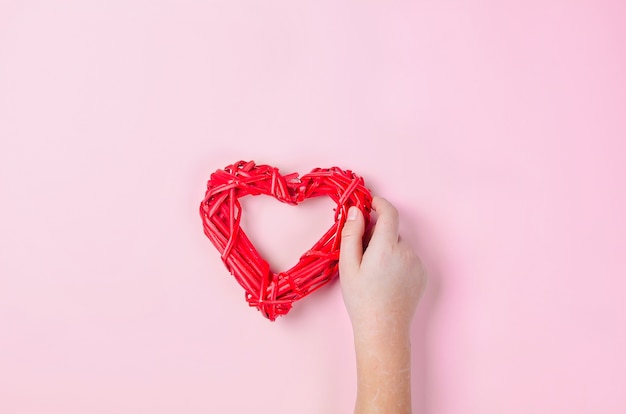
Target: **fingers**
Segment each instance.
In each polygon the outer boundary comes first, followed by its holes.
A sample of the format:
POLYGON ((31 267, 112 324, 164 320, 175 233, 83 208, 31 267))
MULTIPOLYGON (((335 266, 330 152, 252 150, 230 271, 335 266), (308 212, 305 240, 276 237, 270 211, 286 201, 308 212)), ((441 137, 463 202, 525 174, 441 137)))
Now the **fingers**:
POLYGON ((398 242, 399 234, 399 217, 397 209, 385 199, 380 197, 374 197, 372 201, 372 206, 378 215, 378 218, 372 236, 371 242, 375 242, 378 240, 389 242, 394 244, 398 242))
POLYGON ((358 207, 351 207, 348 212, 347 220, 344 225, 341 236, 340 254, 339 261, 339 268, 340 276, 343 274, 353 274, 359 270, 363 252, 363 246, 362 242, 364 230, 364 218, 362 213, 358 207))

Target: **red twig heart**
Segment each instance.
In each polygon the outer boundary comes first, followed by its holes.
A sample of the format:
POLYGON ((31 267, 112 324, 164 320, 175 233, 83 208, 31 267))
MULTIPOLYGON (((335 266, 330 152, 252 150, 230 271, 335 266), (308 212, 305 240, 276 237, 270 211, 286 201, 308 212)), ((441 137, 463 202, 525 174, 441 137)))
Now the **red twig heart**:
POLYGON ((227 268, 245 290, 247 303, 256 307, 270 320, 287 313, 295 302, 332 280, 337 273, 341 233, 349 206, 356 206, 363 211, 367 224, 370 216, 372 196, 369 190, 365 187, 363 179, 349 170, 345 171, 338 168, 317 168, 299 178, 297 173, 281 175, 276 167, 241 161, 211 174, 204 199, 199 206, 205 233, 221 254, 222 259, 227 268), (238 199, 247 195, 269 195, 284 203, 296 205, 308 198, 326 196, 336 202, 335 222, 314 246, 302 255, 297 264, 289 270, 277 274, 272 272, 268 263, 261 257, 240 226, 242 208, 238 199))

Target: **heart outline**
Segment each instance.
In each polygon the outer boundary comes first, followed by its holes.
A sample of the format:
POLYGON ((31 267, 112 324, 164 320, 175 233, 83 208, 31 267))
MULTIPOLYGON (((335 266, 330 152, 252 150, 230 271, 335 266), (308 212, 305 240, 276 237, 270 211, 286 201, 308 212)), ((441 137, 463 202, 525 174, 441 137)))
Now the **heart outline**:
POLYGON ((316 168, 301 177, 296 173, 281 175, 277 168, 267 165, 258 165, 253 161, 240 161, 211 173, 204 199, 200 204, 200 213, 205 234, 220 253, 223 263, 245 291, 245 298, 249 305, 258 308, 266 318, 273 321, 279 316, 287 314, 295 301, 299 300, 325 285, 336 277, 337 273, 341 235, 348 209, 354 205, 363 212, 366 224, 370 221, 372 194, 365 186, 363 178, 348 170, 343 170, 337 167, 325 168, 316 168), (293 267, 283 272, 273 273, 267 261, 263 259, 240 226, 242 208, 238 199, 248 195, 265 195, 274 197, 278 201, 296 206, 306 199, 321 196, 328 196, 336 203, 334 223, 318 242, 303 254, 293 267))

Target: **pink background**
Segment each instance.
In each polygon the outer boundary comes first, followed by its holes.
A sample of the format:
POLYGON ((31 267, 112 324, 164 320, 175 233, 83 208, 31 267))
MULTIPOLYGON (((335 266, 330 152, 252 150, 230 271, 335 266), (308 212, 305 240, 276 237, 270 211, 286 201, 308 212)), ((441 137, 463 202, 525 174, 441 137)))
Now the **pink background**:
MULTIPOLYGON (((414 412, 440 414, 531 413, 624 413, 626 409, 625 213, 626 141, 626 4, 621 1, 357 1, 33 1, 3 0, 0 11, 0 413, 348 413, 353 409, 355 378, 351 331, 337 282, 297 304, 291 314, 272 324, 244 303, 243 292, 226 271, 202 230, 197 210, 210 172, 242 158, 272 164, 287 172, 335 165, 359 172, 374 192, 388 198, 401 209, 403 235, 417 247, 432 276, 413 329, 414 412)), ((244 226, 275 267, 287 267, 329 226, 333 216, 329 200, 312 201, 296 209, 265 199, 247 199, 244 226)))

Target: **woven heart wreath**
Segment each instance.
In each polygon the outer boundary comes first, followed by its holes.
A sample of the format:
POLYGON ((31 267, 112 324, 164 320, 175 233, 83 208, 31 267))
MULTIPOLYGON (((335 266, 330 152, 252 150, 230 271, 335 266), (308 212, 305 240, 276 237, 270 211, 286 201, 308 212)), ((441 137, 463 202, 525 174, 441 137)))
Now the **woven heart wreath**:
POLYGON ((364 185, 363 179, 349 170, 345 171, 338 168, 317 168, 299 178, 297 173, 281 175, 277 168, 267 165, 257 165, 253 162, 241 161, 211 173, 204 199, 199 206, 206 235, 218 250, 226 267, 244 289, 248 305, 256 307, 269 319, 273 321, 279 316, 288 313, 294 302, 306 296, 332 280, 337 273, 341 233, 349 207, 356 206, 363 212, 367 224, 370 216, 372 196, 370 192, 364 185), (268 195, 284 203, 296 205, 309 198, 328 195, 336 204, 334 223, 315 245, 301 256, 297 264, 285 272, 273 273, 267 261, 263 259, 240 227, 242 208, 238 199, 248 195, 268 195))

